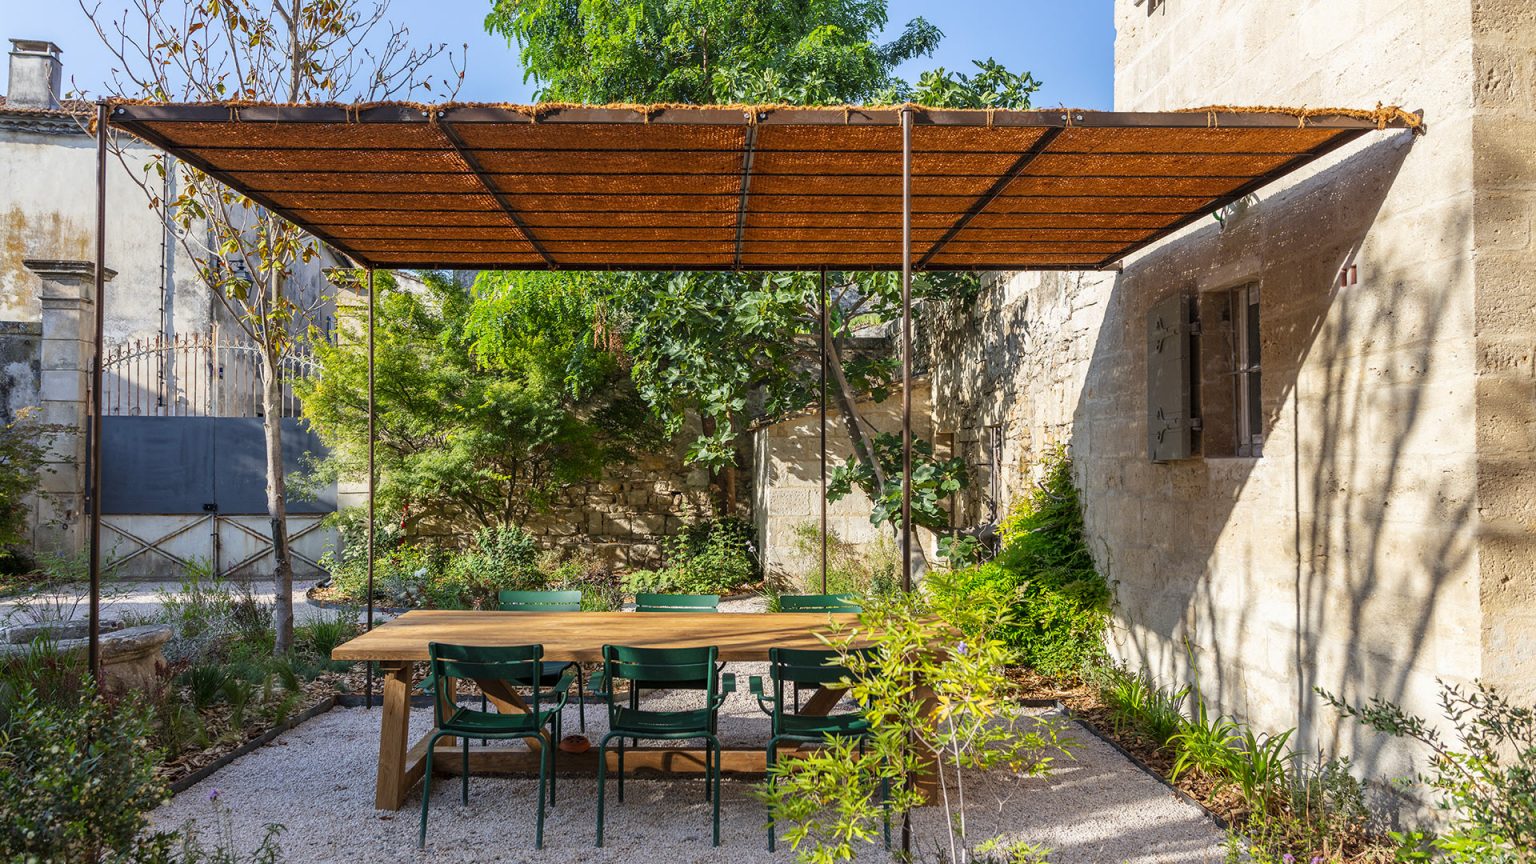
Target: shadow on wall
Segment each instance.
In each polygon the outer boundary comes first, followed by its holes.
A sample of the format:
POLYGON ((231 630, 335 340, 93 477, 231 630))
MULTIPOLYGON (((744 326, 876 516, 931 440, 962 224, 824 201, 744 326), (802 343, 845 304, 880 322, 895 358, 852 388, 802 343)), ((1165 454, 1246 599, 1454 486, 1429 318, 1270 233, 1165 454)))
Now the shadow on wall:
MULTIPOLYGON (((1391 216, 1396 234, 1369 237, 1413 141, 1406 133, 1380 135, 1330 168, 1280 191, 1269 190, 1247 214, 1158 247, 1115 278, 1073 415, 1072 449, 1084 494, 1087 529, 1103 570, 1116 579, 1123 653, 1168 678, 1191 678, 1190 654, 1208 702, 1265 726, 1299 726, 1296 749, 1344 747, 1367 772, 1400 771, 1401 764, 1383 764, 1378 741, 1337 722, 1311 691, 1320 685, 1358 699, 1373 693, 1398 700, 1411 691, 1425 705, 1434 669, 1447 668, 1445 631, 1437 635, 1437 605, 1473 554, 1471 470, 1463 431, 1445 428, 1446 400, 1470 400, 1470 378, 1458 378, 1463 394, 1446 394, 1446 376, 1471 368, 1470 346, 1445 342, 1468 283, 1469 208, 1437 207, 1391 216), (1266 453, 1261 458, 1199 458, 1164 464, 1149 463, 1145 441, 1146 315, 1151 304, 1174 293, 1218 291, 1256 280, 1262 285, 1262 401, 1266 453), (1363 251, 1369 265, 1360 283, 1341 287, 1339 278, 1363 251), (1424 250, 1443 244, 1454 252, 1437 258, 1424 250)), ((1231 398, 1231 378, 1205 378, 1201 399, 1231 398)), ((1217 349, 1209 320, 1201 354, 1217 349)))

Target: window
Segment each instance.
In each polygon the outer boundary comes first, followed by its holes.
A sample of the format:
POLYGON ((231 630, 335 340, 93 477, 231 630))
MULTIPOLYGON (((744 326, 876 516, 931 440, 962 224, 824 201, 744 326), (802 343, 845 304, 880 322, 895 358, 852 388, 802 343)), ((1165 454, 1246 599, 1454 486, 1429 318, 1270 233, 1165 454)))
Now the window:
POLYGON ((1258 283, 1250 283, 1231 290, 1230 302, 1232 330, 1234 394, 1235 398, 1234 413, 1237 456, 1261 456, 1264 430, 1261 394, 1260 288, 1258 283))

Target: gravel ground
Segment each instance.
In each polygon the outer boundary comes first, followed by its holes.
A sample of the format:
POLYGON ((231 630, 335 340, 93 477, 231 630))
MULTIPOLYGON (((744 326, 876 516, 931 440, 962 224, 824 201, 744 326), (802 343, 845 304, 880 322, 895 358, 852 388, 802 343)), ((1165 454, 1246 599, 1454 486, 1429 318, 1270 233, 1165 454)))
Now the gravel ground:
MULTIPOLYGON (((31 622, 39 619, 54 620, 72 618, 85 619, 88 615, 88 585, 67 585, 53 591, 28 597, 13 597, 0 600, 0 627, 31 622)), ((111 619, 126 615, 141 618, 153 616, 163 605, 163 593, 177 594, 182 588, 181 582, 120 582, 110 581, 103 586, 102 606, 104 619, 111 619)), ((314 619, 334 617, 335 612, 309 603, 305 593, 312 584, 312 580, 295 583, 293 594, 296 622, 303 623, 314 619)), ((256 597, 272 602, 276 595, 276 583, 269 580, 255 580, 248 583, 256 597)), ((236 587, 245 583, 232 582, 236 587)))
MULTIPOLYGON (((434 785, 427 850, 415 850, 420 788, 397 813, 375 811, 372 806, 378 711, 339 708, 306 723, 185 792, 152 814, 157 827, 170 829, 195 819, 210 836, 222 836, 226 826, 239 846, 254 847, 269 822, 287 826, 280 841, 289 862, 388 861, 476 862, 481 861, 635 862, 737 862, 748 856, 794 860, 782 845, 774 857, 766 852, 763 807, 750 793, 751 780, 727 777, 723 782, 721 848, 710 847, 710 817, 699 779, 630 779, 625 803, 618 804, 610 783, 605 849, 593 848, 596 781, 564 775, 559 781, 559 804, 548 812, 544 851, 532 848, 536 780, 485 776, 471 778, 469 807, 459 805, 458 778, 440 777, 434 785), (218 789, 217 809, 208 799, 218 789)), ((1003 834, 1049 847, 1054 864, 1117 862, 1221 862, 1223 834, 1201 811, 1177 798, 1103 742, 1075 727, 1076 760, 1060 762, 1052 778, 1019 780, 999 775, 971 778, 973 838, 1003 834)), ((722 713, 721 736, 734 744, 758 743, 765 739, 765 719, 739 692, 722 713)), ((936 807, 914 815, 915 837, 934 837, 940 815, 936 807)), ((589 704, 588 736, 601 736, 601 708, 589 704)), ((412 738, 429 726, 429 710, 417 710, 412 715, 412 738)), ((858 860, 885 861, 883 849, 871 845, 858 860)), ((754 664, 732 664, 744 683, 754 664)), ((689 694, 657 694, 655 700, 687 699, 689 694)), ((574 732, 577 721, 572 707, 565 724, 574 732)))

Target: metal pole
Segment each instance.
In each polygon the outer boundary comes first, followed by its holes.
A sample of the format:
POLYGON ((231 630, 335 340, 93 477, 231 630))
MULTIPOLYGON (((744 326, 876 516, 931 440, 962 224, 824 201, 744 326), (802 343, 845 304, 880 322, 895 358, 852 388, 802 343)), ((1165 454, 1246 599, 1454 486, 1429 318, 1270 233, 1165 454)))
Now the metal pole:
POLYGON ((820 312, 819 367, 819 407, 820 415, 819 438, 820 473, 820 525, 821 559, 821 593, 827 593, 828 547, 827 474, 827 404, 826 399, 827 377, 827 343, 829 324, 829 316, 826 271, 823 267, 820 272, 820 285, 819 308, 820 312))
MULTIPOLYGON (((911 273, 911 237, 912 109, 908 107, 901 110, 902 138, 902 273, 901 296, 902 313, 901 326, 902 402, 902 526, 901 537, 903 590, 910 592, 912 588, 912 537, 911 504, 912 471, 911 396, 912 380, 911 273)), ((912 834, 910 812, 903 812, 901 831, 901 844, 904 855, 910 860, 912 834)))
MULTIPOLYGON (((367 273, 368 305, 367 328, 367 431, 368 441, 367 464, 367 503, 366 508, 367 530, 367 600, 366 627, 370 632, 374 626, 375 526, 375 453, 376 431, 375 376, 375 320, 376 298, 374 269, 368 268, 367 273)), ((371 662, 367 665, 366 706, 371 709, 374 689, 374 668, 371 662)))
POLYGON ((902 131, 902 270, 901 297, 902 312, 901 327, 902 403, 902 494, 901 499, 902 539, 902 581, 904 590, 910 591, 912 587, 912 372, 911 251, 912 171, 912 109, 904 108, 901 113, 902 131))
POLYGON ((92 363, 91 410, 89 421, 89 570, 90 588, 89 605, 88 664, 93 680, 100 681, 100 590, 101 456, 103 391, 104 316, 106 193, 107 118, 108 109, 106 101, 97 101, 96 226, 93 301, 95 305, 94 354, 92 363))

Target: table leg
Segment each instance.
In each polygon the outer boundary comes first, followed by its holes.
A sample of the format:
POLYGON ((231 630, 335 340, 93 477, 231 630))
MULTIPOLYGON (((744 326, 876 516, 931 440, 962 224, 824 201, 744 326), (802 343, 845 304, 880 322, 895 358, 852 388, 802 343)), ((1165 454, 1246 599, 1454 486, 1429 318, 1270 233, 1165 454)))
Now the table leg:
POLYGON ((406 782, 410 708, 409 704, 412 664, 408 662, 381 662, 382 684, 382 714, 376 788, 376 809, 395 810, 401 807, 409 790, 406 782))
MULTIPOLYGON (((517 689, 500 680, 476 681, 489 700, 502 713, 530 713, 530 708, 517 689)), ((542 742, 536 735, 524 739, 532 751, 537 752, 542 746, 542 742)))

